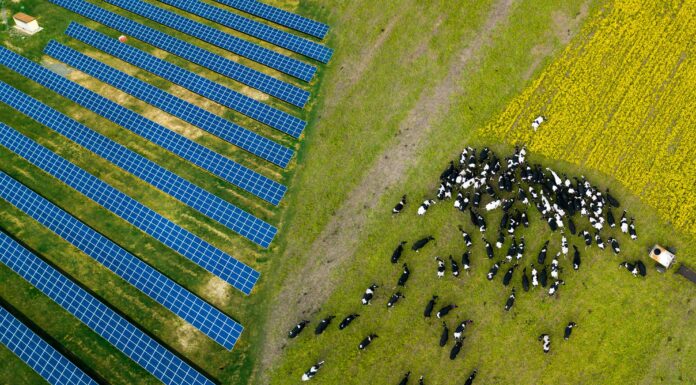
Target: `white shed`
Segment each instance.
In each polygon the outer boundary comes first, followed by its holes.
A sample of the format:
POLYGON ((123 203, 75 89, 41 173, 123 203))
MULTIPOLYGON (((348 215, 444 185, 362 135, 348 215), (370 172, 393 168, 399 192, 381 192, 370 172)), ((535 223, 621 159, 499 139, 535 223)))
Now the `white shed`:
POLYGON ((35 18, 29 15, 20 12, 14 15, 13 17, 15 24, 15 28, 19 30, 28 34, 32 35, 42 30, 35 18))

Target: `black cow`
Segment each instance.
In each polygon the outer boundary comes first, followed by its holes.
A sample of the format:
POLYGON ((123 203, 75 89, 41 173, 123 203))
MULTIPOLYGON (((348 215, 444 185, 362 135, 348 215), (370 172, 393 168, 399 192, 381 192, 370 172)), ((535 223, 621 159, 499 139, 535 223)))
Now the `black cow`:
POLYGON ((399 385, 407 385, 408 383, 411 372, 407 372, 403 378, 399 383, 399 385))
POLYGON ((378 338, 378 335, 374 334, 370 334, 361 341, 358 347, 360 349, 358 350, 363 350, 368 346, 370 345, 372 341, 376 338, 378 338))
POLYGON ((438 298, 438 296, 434 294, 427 304, 424 311, 424 317, 430 317, 435 304, 438 298))
POLYGON ((638 260, 636 261, 635 262, 636 267, 638 270, 640 275, 642 276, 646 276, 647 271, 645 266, 642 261, 638 260))
POLYGON ((483 240, 485 244, 485 247, 488 258, 491 259, 494 257, 494 251, 492 246, 486 239, 482 237, 483 240))
POLYGON ((546 266, 543 266, 543 267, 539 274, 539 282, 541 285, 541 286, 545 288, 547 285, 547 273, 546 266))
POLYGON ((322 334, 326 329, 328 327, 332 320, 332 319, 336 317, 332 315, 326 318, 322 319, 316 327, 315 330, 315 334, 318 335, 322 334))
POLYGON ((543 343, 543 349, 544 353, 549 353, 550 349, 551 339, 550 341, 550 336, 547 334, 542 334, 538 337, 538 341, 542 341, 543 343))
POLYGON ((462 339, 466 338, 464 337, 461 339, 456 341, 452 348, 450 352, 450 357, 449 355, 450 360, 455 360, 460 351, 462 347, 463 343, 462 339))
POLYGON ((441 318, 445 316, 452 310, 458 307, 454 304, 449 304, 449 305, 442 307, 436 314, 437 318, 441 318))
POLYGON ((581 260, 580 253, 578 249, 574 244, 573 246, 574 250, 573 265, 574 270, 579 270, 581 264, 581 260))
POLYGON ((379 285, 373 284, 367 288, 363 296, 362 300, 362 304, 365 305, 369 305, 371 300, 374 296, 374 292, 378 286, 379 285))
POLYGON ((572 322, 569 322, 565 329, 564 334, 564 340, 568 340, 571 335, 572 331, 573 328, 577 326, 577 324, 576 323, 571 321, 572 322))
POLYGON ((428 236, 421 239, 420 239, 413 244, 411 248, 413 251, 417 252, 425 246, 431 241, 435 239, 435 238, 431 236, 428 236))
POLYGON ((503 278, 503 283, 505 286, 509 285, 510 282, 512 278, 514 271, 514 269, 519 265, 515 264, 514 266, 510 267, 506 273, 503 278))
POLYGON ((465 385, 473 385, 474 380, 477 374, 477 370, 474 370, 467 379, 464 384, 465 385))
POLYGON ((505 305, 505 310, 508 311, 513 307, 515 300, 515 289, 513 286, 511 294, 508 298, 505 305))
POLYGON ((355 318, 359 317, 359 314, 354 314, 356 313, 348 315, 346 318, 343 319, 339 325, 339 329, 342 330, 346 328, 355 318))
POLYGON ((526 273, 526 266, 523 270, 522 277, 522 286, 524 291, 527 292, 529 291, 530 285, 529 279, 526 273))
POLYGON ((405 297, 401 292, 397 292, 391 296, 387 304, 387 307, 390 308, 394 306, 400 298, 405 298, 405 297))
POLYGON ((619 201, 612 196, 609 192, 609 189, 607 188, 605 193, 608 203, 612 206, 618 208, 620 207, 620 205, 619 201))
POLYGON ((394 214, 397 214, 401 212, 405 206, 406 202, 406 195, 403 195, 401 199, 395 206, 392 210, 393 215, 394 214))
POLYGON ((391 261, 393 264, 397 263, 401 256, 404 248, 403 246, 408 242, 405 241, 401 241, 394 251, 391 257, 391 261))
POLYGON ((616 222, 613 214, 611 210, 612 209, 607 209, 607 222, 611 228, 614 228, 616 226, 616 222))
POLYGON ((306 320, 302 320, 292 328, 288 334, 289 339, 290 338, 294 338, 298 336, 310 322, 310 321, 306 320))
POLYGON ((570 232, 572 235, 576 235, 576 227, 574 222, 571 217, 567 217, 568 224, 568 228, 570 232))
POLYGON ((549 241, 547 240, 544 244, 538 255, 538 260, 537 258, 538 264, 542 265, 544 264, 547 253, 548 245, 549 241))
POLYGON ((448 340, 449 336, 449 330, 445 322, 443 320, 443 330, 440 339, 439 343, 441 347, 444 347, 446 344, 448 340))
POLYGON ((406 283, 410 275, 410 271, 406 263, 404 263, 403 266, 403 271, 397 282, 398 286, 404 286, 406 283))
POLYGON ((495 263, 494 264, 489 271, 487 275, 487 279, 490 281, 493 280, 493 279, 497 273, 501 263, 503 262, 501 261, 499 261, 495 263))

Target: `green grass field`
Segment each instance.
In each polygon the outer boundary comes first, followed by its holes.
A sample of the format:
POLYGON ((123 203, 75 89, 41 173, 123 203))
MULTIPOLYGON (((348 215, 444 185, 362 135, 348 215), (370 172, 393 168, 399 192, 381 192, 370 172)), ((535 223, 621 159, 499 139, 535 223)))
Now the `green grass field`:
MULTIPOLYGON (((470 278, 435 280, 433 255, 462 254, 455 222, 471 227, 467 217, 444 205, 434 207, 425 218, 415 217, 415 202, 433 194, 440 170, 466 146, 490 146, 502 154, 512 150, 508 144, 484 142, 477 132, 535 77, 579 30, 584 19, 612 3, 597 1, 489 1, 462 3, 409 0, 390 2, 309 0, 275 2, 283 6, 331 25, 327 43, 336 53, 310 86, 314 101, 303 111, 271 103, 311 122, 299 144, 263 126, 163 81, 154 84, 298 150, 297 159, 283 172, 128 96, 119 101, 291 187, 279 209, 265 204, 93 114, 1 68, 0 78, 279 227, 279 236, 269 250, 262 250, 176 201, 1 104, 0 119, 260 271, 262 276, 253 295, 245 297, 151 238, 2 148, 0 169, 34 189, 242 323, 246 330, 233 351, 228 352, 5 202, 0 202, 0 227, 18 237, 135 322, 223 384, 294 384, 315 360, 326 359, 326 366, 313 382, 324 384, 396 384, 407 369, 426 376, 429 384, 460 384, 474 367, 479 369, 479 383, 648 384, 695 384, 696 337, 693 332, 694 287, 673 274, 657 275, 652 268, 646 280, 637 280, 615 267, 620 258, 591 249, 583 255, 584 269, 568 278, 558 297, 551 299, 539 292, 519 294, 514 310, 507 314, 501 309, 508 292, 499 284, 482 279, 488 268, 476 230, 474 265, 470 278), (420 317, 425 302, 436 291, 444 302, 454 301, 461 306, 450 319, 468 317, 476 320, 459 360, 452 363, 437 345, 441 324, 420 317), (398 240, 411 240, 434 233, 438 241, 418 256, 407 252, 404 258, 414 270, 403 300, 389 313, 384 305, 400 271, 387 260, 398 240), (318 339, 309 330, 289 343, 284 336, 295 321, 359 311, 363 316, 342 334, 333 327, 318 339), (367 311, 358 304, 365 287, 374 281, 384 285, 367 311), (392 218, 388 209, 406 192, 412 203, 405 214, 392 218), (544 356, 535 337, 550 330, 554 338, 552 355, 544 356), (562 327, 572 318, 580 325, 569 344, 561 341, 562 327), (381 336, 367 351, 358 354, 357 343, 371 331, 381 336)), ((157 384, 154 378, 4 266, 0 267, 0 295, 112 384, 157 384)), ((627 258, 639 258, 654 241, 675 246, 682 261, 695 264, 696 240, 661 222, 654 209, 641 202, 610 176, 531 154, 531 159, 610 188, 636 218, 640 239, 635 243, 621 237, 627 258)), ((104 57, 61 35, 71 18, 116 37, 117 33, 40 0, 3 3, 8 8, 39 16, 45 31, 27 40, 3 31, 3 44, 37 61, 46 42, 53 38, 96 57, 104 57)), ((0 348, 0 384, 42 384, 42 379, 5 348, 0 348)), ((222 78, 131 39, 130 43, 241 91, 248 91, 222 78)), ((535 254, 549 234, 546 226, 526 230, 527 255, 535 254)), ((111 88, 73 73, 74 80, 98 92, 113 93, 111 88)), ((145 72, 109 58, 126 72, 147 80, 145 72)))

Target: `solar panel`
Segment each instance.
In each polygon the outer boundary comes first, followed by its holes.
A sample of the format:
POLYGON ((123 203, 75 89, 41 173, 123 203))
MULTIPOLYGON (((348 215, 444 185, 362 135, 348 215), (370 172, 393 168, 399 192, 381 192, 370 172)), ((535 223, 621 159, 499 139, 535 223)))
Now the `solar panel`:
POLYGON ((187 34, 200 40, 219 47, 233 53, 247 58, 307 82, 311 81, 316 71, 316 67, 252 43, 209 26, 192 20, 172 12, 139 0, 103 0, 106 2, 146 18, 183 33, 187 34))
POLYGON ((147 83, 113 68, 64 45, 52 40, 44 49, 44 53, 123 91, 208 132, 257 156, 282 167, 288 164, 293 155, 294 151, 271 140, 239 126, 229 121, 147 83))
POLYGON ((198 0, 157 0, 164 3, 246 34, 260 39, 327 64, 332 55, 332 50, 316 42, 271 27, 264 24, 244 17, 198 0))
POLYGON ((77 84, 3 47, 0 47, 0 63, 15 71, 60 94, 146 139, 164 148, 255 195, 272 203, 277 204, 285 192, 286 187, 235 162, 218 154, 203 146, 148 119, 77 84))
POLYGON ((231 7, 275 23, 318 38, 323 39, 328 31, 328 25, 309 19, 287 11, 265 4, 255 0, 215 0, 218 2, 231 7))
POLYGON ((198 265, 229 283, 248 295, 259 276, 257 272, 196 236, 116 189, 11 128, 0 122, 0 144, 81 193, 182 255, 198 265))
POLYGON ((89 227, 4 173, 0 171, 0 196, 11 204, 24 212, 134 286, 148 296, 188 322, 225 348, 231 349, 241 333, 242 326, 215 308, 120 247, 110 240, 89 227))
POLYGON ((67 27, 66 34, 122 60, 152 73, 201 95, 222 105, 237 111, 294 137, 298 138, 306 126, 306 122, 287 113, 232 90, 216 82, 212 81, 193 72, 188 71, 131 46, 74 22, 67 27))
MULTIPOLYGON (((69 279, 4 233, 0 231, 0 261, 42 292, 131 359, 165 384, 170 385, 190 384, 195 385, 213 385, 213 383, 177 356, 69 279)), ((60 381, 55 385, 68 384, 60 381)))
POLYGON ((7 311, 4 307, 0 306, 0 342, 51 384, 56 385, 97 385, 97 383, 55 349, 7 311))
POLYGON ((246 226, 239 230, 246 229, 254 242, 267 248, 276 233, 276 228, 269 225, 256 218, 238 221, 243 211, 227 202, 138 154, 49 107, 8 85, 0 80, 0 100, 37 121, 134 175, 185 204, 231 229, 241 223, 246 226))
POLYGON ((244 84, 301 108, 305 105, 309 97, 309 92, 300 88, 255 70, 249 68, 219 55, 214 54, 204 49, 138 23, 119 15, 82 0, 49 0, 53 3, 149 44, 244 84))

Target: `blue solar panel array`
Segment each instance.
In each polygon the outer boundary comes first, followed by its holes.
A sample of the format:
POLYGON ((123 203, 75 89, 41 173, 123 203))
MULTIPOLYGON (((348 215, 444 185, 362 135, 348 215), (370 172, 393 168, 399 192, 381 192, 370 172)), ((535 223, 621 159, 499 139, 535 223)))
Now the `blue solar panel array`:
MULTIPOLYGON (((51 384, 56 385, 99 385, 88 376, 65 357, 37 335, 11 314, 4 307, 0 306, 0 342, 51 384)), ((0 233, 0 238, 7 235, 0 233)))
POLYGON ((294 151, 271 140, 239 126, 229 121, 147 83, 113 68, 64 45, 52 40, 44 49, 44 53, 123 91, 208 132, 259 157, 282 167, 288 164, 293 155, 294 151))
POLYGON ((242 326, 211 305, 204 301, 86 225, 4 173, 0 172, 0 196, 10 203, 30 216, 131 284, 160 304, 190 323, 212 339, 228 349, 232 348, 242 332, 242 326))
POLYGON ((198 0, 189 0, 185 1, 177 0, 157 0, 159 1, 238 31, 300 54, 327 64, 332 55, 332 50, 316 42, 296 36, 290 33, 273 28, 264 24, 211 5, 198 0))
MULTIPOLYGON (((172 385, 188 384, 195 385, 213 385, 213 383, 189 365, 97 299, 4 233, 0 232, 0 261, 26 280, 130 358, 165 384, 172 385)), ((55 385, 74 384, 92 384, 93 382, 77 382, 57 381, 55 385)))
POLYGON ((80 192, 112 212, 171 248, 211 273, 216 275, 248 295, 260 274, 247 266, 133 199, 11 128, 0 122, 0 145, 4 146, 53 176, 80 192))
POLYGON ((220 3, 275 23, 318 38, 323 39, 328 31, 328 25, 309 19, 287 11, 262 3, 256 0, 215 0, 220 3))
POLYGON ((239 64, 233 61, 181 40, 133 21, 129 19, 82 0, 49 0, 53 3, 145 42, 173 54, 254 88, 282 100, 303 108, 309 97, 309 92, 305 90, 239 64))
POLYGON ((104 1, 183 33, 190 35, 203 41, 252 60, 307 82, 311 81, 316 71, 316 67, 298 60, 288 57, 276 52, 249 42, 188 18, 139 0, 104 0, 104 1))
MULTIPOLYGON (((242 211, 229 203, 123 146, 77 122, 6 84, 0 81, 0 100, 13 108, 66 137, 145 181, 155 187, 231 229, 239 223, 237 219, 242 211)), ((257 222, 243 222, 256 232, 248 232, 254 242, 264 247, 268 247, 276 233, 276 228, 263 223, 256 219, 257 222)))
POLYGON ((72 37, 125 61, 188 89, 222 105, 237 111, 294 137, 299 138, 307 123, 285 112, 281 111, 192 72, 183 69, 173 64, 130 46, 72 21, 66 31, 67 35, 72 37))
MULTIPOLYGON (((286 191, 286 187, 237 163, 214 152, 203 146, 105 98, 96 93, 68 80, 53 72, 3 47, 0 47, 0 63, 15 71, 60 94, 166 149, 257 196, 272 203, 277 204, 286 191)), ((240 210, 247 215, 250 222, 254 220, 253 216, 240 210)))

